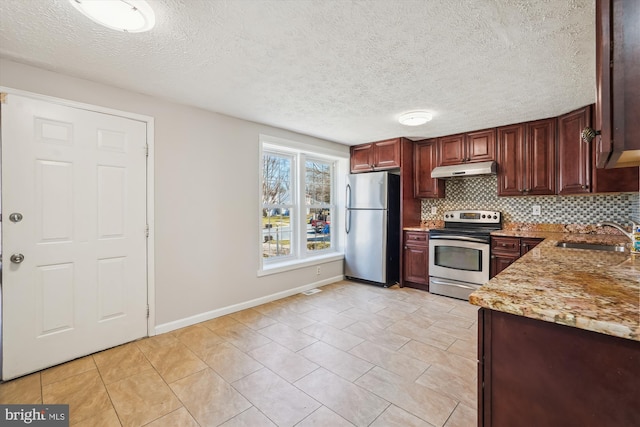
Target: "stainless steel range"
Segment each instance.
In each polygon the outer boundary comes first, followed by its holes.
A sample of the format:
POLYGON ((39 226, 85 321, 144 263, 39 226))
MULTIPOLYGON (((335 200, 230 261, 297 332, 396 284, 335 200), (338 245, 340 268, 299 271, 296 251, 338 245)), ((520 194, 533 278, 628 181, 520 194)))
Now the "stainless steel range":
POLYGON ((447 211, 444 215, 445 226, 441 229, 432 229, 429 233, 429 292, 461 299, 468 299, 471 293, 489 280, 490 260, 490 231, 502 229, 502 216, 500 212, 490 211, 467 210, 463 211, 447 211))

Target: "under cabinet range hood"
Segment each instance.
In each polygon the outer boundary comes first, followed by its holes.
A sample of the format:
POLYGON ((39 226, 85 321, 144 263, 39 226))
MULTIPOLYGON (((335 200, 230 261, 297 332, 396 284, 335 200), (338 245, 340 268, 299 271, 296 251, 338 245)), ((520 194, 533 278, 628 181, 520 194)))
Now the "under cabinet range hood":
POLYGON ((486 175, 496 174, 496 161, 486 161, 488 162, 469 163, 447 166, 440 166, 433 169, 431 173, 431 178, 445 178, 462 177, 486 175))

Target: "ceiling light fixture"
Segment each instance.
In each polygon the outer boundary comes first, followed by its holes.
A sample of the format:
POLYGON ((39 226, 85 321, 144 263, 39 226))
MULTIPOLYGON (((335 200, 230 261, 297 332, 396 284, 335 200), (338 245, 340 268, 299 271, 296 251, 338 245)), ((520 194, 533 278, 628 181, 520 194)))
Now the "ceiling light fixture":
POLYGON ((408 126, 416 126, 421 125, 428 122, 432 120, 433 116, 432 113, 425 111, 414 111, 401 114, 398 120, 400 124, 408 126))
POLYGON ((95 22, 108 28, 119 31, 134 33, 147 31, 153 28, 155 24, 155 16, 153 10, 146 1, 142 0, 68 0, 80 12, 95 22))

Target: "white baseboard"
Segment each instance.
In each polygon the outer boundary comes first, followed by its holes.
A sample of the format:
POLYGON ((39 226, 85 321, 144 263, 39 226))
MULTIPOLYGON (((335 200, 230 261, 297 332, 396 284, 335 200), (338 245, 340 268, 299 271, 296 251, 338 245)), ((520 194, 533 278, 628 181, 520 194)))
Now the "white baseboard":
POLYGON ((154 329, 153 335, 165 333, 209 320, 232 313, 253 307, 300 293, 304 291, 344 280, 344 276, 340 275, 295 288, 240 303, 210 311, 185 318, 170 322, 158 325, 154 329))

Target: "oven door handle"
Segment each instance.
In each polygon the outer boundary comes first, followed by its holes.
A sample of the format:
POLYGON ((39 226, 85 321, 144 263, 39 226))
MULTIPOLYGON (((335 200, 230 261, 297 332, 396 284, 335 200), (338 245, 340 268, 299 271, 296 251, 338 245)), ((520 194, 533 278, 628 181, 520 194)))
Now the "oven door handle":
POLYGON ((481 239, 472 237, 462 236, 451 236, 441 235, 437 235, 435 236, 429 236, 430 241, 431 240, 438 240, 465 241, 481 243, 490 243, 485 239, 481 239))
POLYGON ((439 285, 444 285, 457 287, 465 289, 477 290, 480 285, 476 286, 469 286, 456 283, 440 281, 436 279, 432 278, 430 280, 431 283, 439 285))

